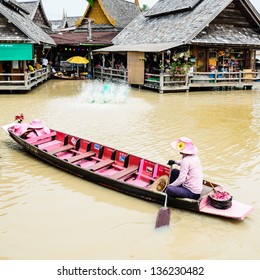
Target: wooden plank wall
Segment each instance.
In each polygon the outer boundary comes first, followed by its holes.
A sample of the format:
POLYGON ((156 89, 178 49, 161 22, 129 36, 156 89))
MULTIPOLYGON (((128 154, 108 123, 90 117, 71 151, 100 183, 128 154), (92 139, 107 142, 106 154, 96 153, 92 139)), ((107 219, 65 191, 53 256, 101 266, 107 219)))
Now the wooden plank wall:
POLYGON ((225 25, 225 24, 237 27, 246 27, 246 28, 250 27, 250 25, 247 18, 242 13, 240 10, 241 6, 238 5, 240 4, 235 4, 233 1, 229 6, 220 13, 211 23, 214 24, 218 24, 225 25))
POLYGON ((128 66, 128 83, 131 84, 143 85, 144 83, 144 69, 145 71, 144 62, 144 53, 140 52, 128 52, 127 64, 128 66))

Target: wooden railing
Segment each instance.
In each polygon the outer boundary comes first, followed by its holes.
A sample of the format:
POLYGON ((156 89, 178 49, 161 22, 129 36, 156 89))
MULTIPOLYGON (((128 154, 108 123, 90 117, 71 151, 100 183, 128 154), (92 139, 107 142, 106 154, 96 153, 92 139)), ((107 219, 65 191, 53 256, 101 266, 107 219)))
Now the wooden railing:
MULTIPOLYGON (((245 69, 241 71, 231 72, 223 72, 219 71, 209 72, 194 72, 186 74, 174 74, 166 73, 162 72, 157 74, 151 73, 145 73, 144 82, 142 86, 153 89, 157 90, 160 92, 175 90, 188 90, 195 87, 199 88, 202 87, 245 87, 249 88, 253 86, 255 82, 260 82, 260 71, 256 71, 248 69, 245 69)), ((120 70, 111 68, 97 67, 94 70, 94 78, 98 78, 103 80, 106 79, 113 81, 122 81, 127 82, 128 80, 127 74, 128 74, 127 70, 120 70)))
POLYGON ((242 70, 244 71, 228 72, 217 71, 211 72, 197 72, 189 73, 188 76, 189 76, 188 81, 189 84, 197 83, 199 84, 203 83, 210 84, 218 84, 220 85, 224 83, 229 84, 248 84, 252 84, 252 83, 260 81, 260 72, 251 70, 249 69, 242 70))
POLYGON ((246 87, 252 87, 256 82, 260 82, 260 71, 254 71, 247 69, 243 71, 231 72, 223 72, 219 71, 209 72, 194 72, 186 74, 171 74, 163 73, 157 74, 145 73, 145 82, 144 86, 147 87, 156 89, 162 92, 169 90, 187 90, 192 87, 233 87, 237 86, 246 87))
POLYGON ((104 80, 108 79, 109 80, 114 81, 118 81, 127 83, 128 78, 128 74, 127 70, 110 68, 102 67, 95 67, 93 73, 94 78, 104 80))
POLYGON ((16 73, 0 73, 0 90, 7 90, 5 91, 11 90, 9 91, 18 90, 29 90, 33 87, 36 86, 46 80, 50 77, 50 69, 48 68, 41 68, 43 69, 32 71, 34 72, 16 73))

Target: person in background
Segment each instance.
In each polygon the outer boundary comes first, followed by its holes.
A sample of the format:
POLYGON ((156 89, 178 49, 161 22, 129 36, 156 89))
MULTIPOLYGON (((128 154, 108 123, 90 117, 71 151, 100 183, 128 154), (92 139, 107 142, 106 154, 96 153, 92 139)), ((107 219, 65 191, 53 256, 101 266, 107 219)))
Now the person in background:
POLYGON ((27 71, 29 75, 29 77, 35 77, 35 71, 34 67, 33 67, 31 62, 29 61, 27 65, 27 71))
POLYGON ((27 67, 29 72, 34 72, 35 70, 33 66, 32 66, 30 62, 29 62, 27 67))
POLYGON ((182 137, 179 139, 171 143, 172 148, 176 150, 182 155, 182 159, 180 161, 170 160, 168 161, 168 165, 176 164, 180 166, 180 169, 175 168, 171 170, 170 179, 170 184, 166 187, 166 192, 169 196, 174 197, 184 198, 199 199, 201 193, 203 188, 203 173, 200 159, 198 155, 198 148, 193 144, 192 140, 186 137, 182 137))
POLYGON ((48 59, 46 57, 42 59, 42 66, 43 68, 47 68, 48 63, 48 59))
POLYGON ((53 66, 51 65, 53 65, 51 60, 49 63, 49 64, 51 71, 52 74, 56 74, 57 72, 53 66))
POLYGON ((5 75, 3 75, 3 79, 8 81, 9 79, 10 81, 11 76, 10 76, 6 74, 10 74, 11 72, 11 67, 9 62, 3 62, 2 65, 2 71, 5 75))

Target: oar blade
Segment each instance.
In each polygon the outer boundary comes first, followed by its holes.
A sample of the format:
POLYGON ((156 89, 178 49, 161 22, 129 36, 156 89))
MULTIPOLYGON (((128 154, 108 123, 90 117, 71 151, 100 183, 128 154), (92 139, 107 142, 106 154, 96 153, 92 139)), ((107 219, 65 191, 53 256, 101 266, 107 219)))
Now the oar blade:
POLYGON ((170 224, 170 218, 171 212, 169 208, 167 207, 161 207, 159 210, 156 221, 155 228, 155 229, 160 227, 167 226, 170 224))

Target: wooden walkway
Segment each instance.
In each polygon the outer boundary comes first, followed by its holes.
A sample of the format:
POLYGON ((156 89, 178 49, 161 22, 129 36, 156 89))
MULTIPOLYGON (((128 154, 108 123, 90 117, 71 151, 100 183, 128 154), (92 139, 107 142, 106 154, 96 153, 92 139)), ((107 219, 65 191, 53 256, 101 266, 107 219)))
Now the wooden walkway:
MULTIPOLYGON (((245 71, 231 72, 222 72, 218 71, 212 72, 194 72, 186 74, 178 74, 158 73, 160 74, 145 73, 144 85, 138 85, 143 88, 147 88, 158 91, 159 93, 188 91, 193 90, 214 89, 218 90, 239 89, 251 89, 255 85, 259 87, 260 85, 260 72, 248 69, 243 70, 245 71)), ((94 68, 94 78, 102 79, 119 82, 128 83, 127 71, 121 72, 119 70, 115 69, 99 67, 100 68, 94 68)))
POLYGON ((254 71, 248 72, 250 71, 245 72, 241 71, 237 72, 220 72, 217 71, 213 72, 196 72, 180 75, 181 74, 173 75, 162 73, 157 75, 148 73, 145 74, 146 77, 144 87, 150 88, 159 91, 159 93, 170 92, 175 92, 184 91, 188 92, 193 89, 204 89, 208 88, 213 89, 251 89, 255 85, 260 85, 260 72, 254 71))
POLYGON ((49 69, 47 68, 42 68, 44 69, 37 70, 33 72, 27 73, 0 73, 0 94, 1 92, 2 91, 28 91, 32 89, 32 88, 41 84, 49 78, 51 73, 49 69))

